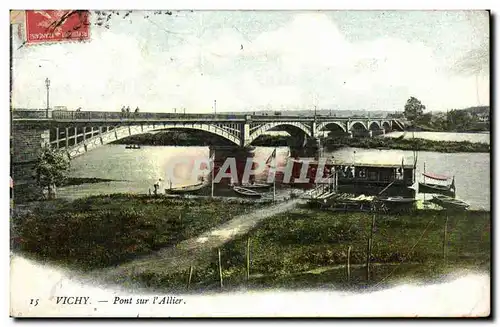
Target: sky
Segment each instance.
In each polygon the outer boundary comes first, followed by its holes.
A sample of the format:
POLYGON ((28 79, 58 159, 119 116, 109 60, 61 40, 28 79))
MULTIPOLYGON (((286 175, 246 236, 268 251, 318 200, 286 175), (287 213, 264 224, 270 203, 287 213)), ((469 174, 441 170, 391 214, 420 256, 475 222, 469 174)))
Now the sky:
MULTIPOLYGON (((217 99, 217 111, 287 110, 300 109, 375 110, 402 111, 409 96, 417 97, 431 112, 489 104, 489 17, 486 11, 219 11, 182 11, 167 15, 155 15, 151 12, 135 11, 124 19, 124 11, 110 19, 108 27, 91 25, 91 40, 83 42, 21 46, 24 41, 14 32, 12 101, 15 108, 46 108, 45 77, 51 79, 50 98, 51 106, 66 106, 70 109, 117 111, 124 105, 150 112, 173 112, 174 108, 185 108, 186 112, 208 113, 213 111, 213 103, 217 99)), ((97 15, 93 12, 91 20, 95 21, 97 15)))

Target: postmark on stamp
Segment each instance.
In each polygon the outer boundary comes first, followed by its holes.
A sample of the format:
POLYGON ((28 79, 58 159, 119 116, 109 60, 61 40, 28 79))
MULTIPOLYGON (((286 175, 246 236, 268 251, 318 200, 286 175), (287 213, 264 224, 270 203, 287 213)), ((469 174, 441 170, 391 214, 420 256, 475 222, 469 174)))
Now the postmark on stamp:
POLYGON ((26 19, 25 29, 26 33, 26 44, 32 44, 54 42, 79 41, 84 41, 90 39, 89 18, 89 12, 82 10, 28 10, 25 15, 26 19))

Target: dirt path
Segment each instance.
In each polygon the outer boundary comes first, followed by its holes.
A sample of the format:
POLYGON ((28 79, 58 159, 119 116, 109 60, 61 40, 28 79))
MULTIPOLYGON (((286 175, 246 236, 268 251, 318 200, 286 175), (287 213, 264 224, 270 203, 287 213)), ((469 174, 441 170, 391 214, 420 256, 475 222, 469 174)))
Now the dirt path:
POLYGON ((250 213, 238 216, 218 227, 197 237, 192 238, 181 242, 173 247, 161 250, 152 255, 129 262, 120 266, 95 272, 97 276, 106 280, 114 280, 125 275, 137 274, 146 271, 167 271, 171 273, 188 269, 190 266, 201 262, 209 256, 210 252, 228 242, 236 237, 247 233, 261 221, 277 214, 285 212, 294 208, 297 204, 302 203, 303 199, 294 199, 273 206, 260 209, 250 213))

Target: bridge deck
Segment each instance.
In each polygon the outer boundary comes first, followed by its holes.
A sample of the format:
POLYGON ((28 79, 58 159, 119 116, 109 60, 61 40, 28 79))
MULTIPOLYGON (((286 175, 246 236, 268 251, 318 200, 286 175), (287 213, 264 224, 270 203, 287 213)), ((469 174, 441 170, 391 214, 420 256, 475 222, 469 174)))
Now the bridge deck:
POLYGON ((12 115, 13 120, 17 121, 28 120, 45 120, 61 122, 93 121, 98 122, 102 121, 117 122, 129 121, 138 122, 183 121, 230 122, 241 122, 245 121, 260 122, 264 123, 280 121, 285 122, 289 121, 300 122, 300 121, 307 122, 313 121, 322 122, 334 121, 339 122, 344 122, 356 120, 395 120, 391 118, 375 117, 340 117, 321 115, 312 116, 294 115, 259 115, 237 114, 203 114, 149 113, 145 112, 135 113, 108 112, 94 111, 55 111, 35 110, 13 110, 12 115))

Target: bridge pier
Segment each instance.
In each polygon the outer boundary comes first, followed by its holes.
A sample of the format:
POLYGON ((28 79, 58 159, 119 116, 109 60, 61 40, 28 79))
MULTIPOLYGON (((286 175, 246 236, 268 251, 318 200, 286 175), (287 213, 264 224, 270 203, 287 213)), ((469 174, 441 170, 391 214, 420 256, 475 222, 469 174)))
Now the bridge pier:
POLYGON ((66 127, 65 130, 65 145, 67 149, 69 146, 69 128, 66 127))
POLYGON ((349 132, 350 136, 351 137, 372 137, 372 131, 362 130, 352 130, 349 132))
POLYGON ((13 137, 12 146, 12 163, 14 164, 27 163, 35 161, 45 145, 50 144, 50 131, 47 127, 33 125, 27 126, 13 125, 11 133, 13 137))
POLYGON ((314 156, 316 159, 319 155, 320 150, 321 146, 320 143, 320 139, 316 137, 311 137, 307 139, 305 147, 305 155, 308 156, 314 156))
POLYGON ((250 124, 248 121, 243 124, 241 124, 241 129, 240 134, 241 132, 240 142, 240 146, 243 147, 250 144, 251 143, 250 128, 250 124))
POLYGON ((385 129, 382 128, 378 130, 373 130, 372 133, 373 136, 384 135, 385 133, 385 129))

